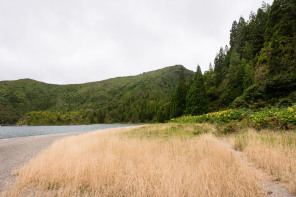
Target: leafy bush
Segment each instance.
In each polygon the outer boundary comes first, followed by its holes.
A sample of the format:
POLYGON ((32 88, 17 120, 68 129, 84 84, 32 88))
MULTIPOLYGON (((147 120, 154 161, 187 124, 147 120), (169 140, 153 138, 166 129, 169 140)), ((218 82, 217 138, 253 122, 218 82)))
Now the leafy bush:
POLYGON ((249 126, 253 127, 257 129, 269 128, 286 129, 294 128, 296 125, 296 103, 290 107, 279 108, 275 107, 268 107, 264 108, 259 111, 252 111, 248 109, 232 109, 216 112, 214 112, 197 116, 185 116, 171 120, 171 122, 184 123, 199 123, 206 122, 224 124, 222 131, 227 133, 232 132, 237 130, 235 125, 239 127, 236 123, 244 123, 239 125, 249 126))
POLYGON ((235 108, 248 107, 248 104, 242 96, 237 97, 231 104, 231 107, 235 108))

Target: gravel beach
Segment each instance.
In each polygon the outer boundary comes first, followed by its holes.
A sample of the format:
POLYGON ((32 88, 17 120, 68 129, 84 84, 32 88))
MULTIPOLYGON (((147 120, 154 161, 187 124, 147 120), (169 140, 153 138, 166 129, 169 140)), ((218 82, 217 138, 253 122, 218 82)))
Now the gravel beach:
POLYGON ((56 134, 42 135, 16 138, 0 139, 0 194, 3 189, 6 183, 13 180, 14 176, 13 177, 13 172, 19 168, 26 162, 37 154, 44 149, 50 145, 56 140, 61 139, 68 136, 74 135, 78 135, 81 133, 65 133, 63 134, 56 134))

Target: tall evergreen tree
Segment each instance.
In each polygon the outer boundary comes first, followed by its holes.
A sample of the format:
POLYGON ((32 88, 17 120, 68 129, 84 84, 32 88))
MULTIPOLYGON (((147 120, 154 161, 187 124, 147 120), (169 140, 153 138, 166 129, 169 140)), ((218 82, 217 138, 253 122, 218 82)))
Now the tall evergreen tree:
POLYGON ((264 41, 265 28, 268 17, 268 5, 267 5, 263 2, 262 8, 259 8, 256 15, 253 13, 251 13, 250 17, 250 21, 247 27, 248 31, 248 34, 246 35, 246 39, 249 43, 251 47, 252 55, 253 57, 260 52, 260 51, 263 47, 264 41))
POLYGON ((235 46, 236 50, 237 49, 241 54, 245 45, 246 38, 247 32, 247 27, 246 29, 247 24, 244 18, 242 17, 240 17, 239 22, 237 28, 237 38, 234 46, 235 46))
POLYGON ((233 47, 236 41, 238 32, 238 24, 236 20, 232 23, 232 27, 230 31, 231 32, 230 35, 230 46, 233 47))
POLYGON ((184 112, 186 108, 186 96, 187 92, 186 88, 184 72, 184 67, 181 67, 180 73, 179 84, 175 93, 172 98, 171 102, 170 113, 170 118, 178 117, 182 115, 184 112))
POLYGON ((243 87, 244 65, 241 64, 240 57, 239 53, 234 50, 231 55, 230 65, 229 70, 229 72, 227 76, 227 82, 225 86, 225 89, 222 95, 223 99, 221 99, 221 104, 226 105, 230 104, 235 98, 241 95, 243 91, 243 87))
POLYGON ((200 66, 198 66, 195 75, 193 84, 191 86, 187 96, 187 101, 186 112, 189 114, 196 115, 203 114, 208 112, 208 100, 206 90, 206 88, 202 72, 200 66))
POLYGON ((215 80, 215 85, 216 87, 222 82, 223 78, 224 71, 225 67, 225 54, 223 48, 221 47, 218 54, 216 56, 214 62, 215 68, 214 66, 215 80))
POLYGON ((209 67, 209 71, 212 72, 213 72, 213 67, 210 61, 209 67))

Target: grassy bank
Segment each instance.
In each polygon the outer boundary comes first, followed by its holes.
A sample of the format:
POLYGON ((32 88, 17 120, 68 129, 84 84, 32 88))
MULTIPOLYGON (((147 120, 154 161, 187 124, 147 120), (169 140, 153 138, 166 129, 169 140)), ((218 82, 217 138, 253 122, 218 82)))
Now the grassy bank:
POLYGON ((28 163, 19 171, 18 176, 14 184, 4 195, 9 196, 31 195, 82 196, 263 196, 263 192, 253 169, 248 166, 232 153, 229 146, 224 143, 209 132, 213 131, 211 125, 168 124, 143 126, 135 129, 127 128, 102 132, 94 132, 57 141, 49 148, 28 163))
POLYGON ((296 129, 296 103, 295 105, 288 107, 279 108, 275 107, 271 107, 263 108, 258 111, 254 111, 247 109, 231 109, 195 116, 185 116, 173 119, 169 122, 182 123, 202 123, 206 122, 211 123, 216 123, 226 125, 228 124, 235 125, 241 128, 246 127, 252 127, 258 130, 263 129, 296 129))

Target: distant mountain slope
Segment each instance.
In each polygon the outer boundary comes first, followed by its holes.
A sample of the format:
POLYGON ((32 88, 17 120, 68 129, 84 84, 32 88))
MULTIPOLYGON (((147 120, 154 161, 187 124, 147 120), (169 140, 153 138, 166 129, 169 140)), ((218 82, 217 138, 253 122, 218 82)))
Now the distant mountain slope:
MULTIPOLYGON (((145 73, 135 76, 114 78, 102 81, 82 84, 68 85, 58 85, 48 84, 28 79, 23 79, 15 81, 4 81, 0 82, 0 124, 14 124, 27 113, 32 111, 63 112, 83 112, 88 115, 91 114, 91 123, 106 122, 142 122, 155 120, 157 111, 161 109, 164 110, 172 95, 175 90, 178 83, 180 70, 183 66, 177 65, 145 73)), ((194 75, 192 71, 185 69, 185 74, 188 79, 194 75)))

